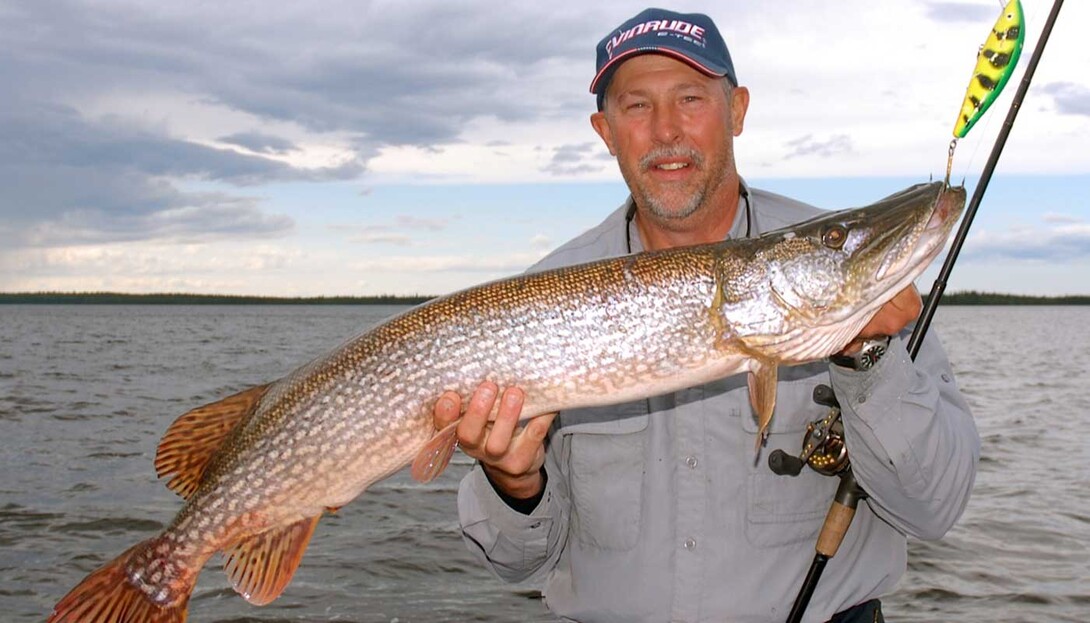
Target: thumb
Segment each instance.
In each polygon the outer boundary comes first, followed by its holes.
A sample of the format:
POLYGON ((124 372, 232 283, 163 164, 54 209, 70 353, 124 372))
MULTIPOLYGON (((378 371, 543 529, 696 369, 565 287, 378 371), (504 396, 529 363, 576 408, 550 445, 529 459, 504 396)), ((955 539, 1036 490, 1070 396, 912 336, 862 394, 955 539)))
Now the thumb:
POLYGON ((542 441, 546 436, 557 413, 551 413, 536 417, 532 419, 526 424, 524 432, 532 439, 538 441, 542 441))

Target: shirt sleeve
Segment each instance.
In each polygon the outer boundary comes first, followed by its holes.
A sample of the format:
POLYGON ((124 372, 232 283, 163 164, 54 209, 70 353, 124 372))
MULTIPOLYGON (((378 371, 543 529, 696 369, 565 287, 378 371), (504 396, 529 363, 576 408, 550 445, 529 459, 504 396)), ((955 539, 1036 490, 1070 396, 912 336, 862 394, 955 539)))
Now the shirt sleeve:
POLYGON ((547 452, 546 461, 547 483, 541 502, 527 515, 513 509, 502 500, 488 480, 482 468, 477 464, 460 482, 458 497, 458 511, 464 539, 471 553, 500 579, 511 582, 542 578, 555 564, 560 555, 566 538, 569 506, 566 479, 560 476, 553 452, 547 452))
POLYGON ((872 369, 861 372, 830 364, 831 381, 841 406, 847 447, 857 480, 869 496, 869 504, 876 514, 905 534, 923 539, 939 539, 955 523, 967 504, 974 481, 980 450, 980 438, 966 402, 958 390, 950 364, 934 332, 926 335, 915 363, 906 351, 907 331, 891 340, 888 351, 872 369))

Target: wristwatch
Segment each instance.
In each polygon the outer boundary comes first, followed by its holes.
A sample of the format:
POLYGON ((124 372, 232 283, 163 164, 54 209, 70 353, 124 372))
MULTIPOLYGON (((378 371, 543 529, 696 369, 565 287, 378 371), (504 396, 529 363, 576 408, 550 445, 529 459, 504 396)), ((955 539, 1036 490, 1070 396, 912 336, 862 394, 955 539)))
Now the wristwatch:
POLYGON ((868 370, 874 366, 887 351, 890 341, 890 336, 878 338, 872 338, 863 341, 859 350, 850 355, 836 354, 830 356, 829 361, 839 366, 860 371, 868 370))

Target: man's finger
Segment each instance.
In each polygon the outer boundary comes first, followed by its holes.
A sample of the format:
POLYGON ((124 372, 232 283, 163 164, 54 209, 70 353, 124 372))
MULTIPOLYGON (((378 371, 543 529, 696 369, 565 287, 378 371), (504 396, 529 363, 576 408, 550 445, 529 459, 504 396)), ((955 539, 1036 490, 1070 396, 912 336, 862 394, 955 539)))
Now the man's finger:
POLYGON ((460 396, 456 392, 449 391, 443 393, 437 401, 433 411, 433 416, 435 428, 439 430, 443 429, 459 417, 461 400, 460 396))
POLYGON ((543 442, 557 413, 551 413, 530 419, 524 428, 519 431, 511 442, 507 455, 510 460, 502 467, 511 473, 525 473, 533 471, 539 468, 543 462, 543 442))
POLYGON ((457 434, 460 444, 465 448, 470 450, 479 448, 486 438, 488 421, 494 405, 497 391, 497 386, 489 381, 481 384, 471 397, 465 412, 457 428, 457 434))
POLYGON ((921 298, 919 293, 914 285, 910 284, 896 295, 891 302, 895 307, 905 312, 918 314, 921 306, 921 298))
POLYGON ((524 401, 524 395, 521 389, 515 388, 507 388, 503 393, 496 418, 485 442, 484 451, 487 456, 494 459, 502 457, 508 450, 516 427, 518 423, 524 401))
POLYGON ((544 440, 557 414, 554 412, 531 419, 527 424, 522 434, 528 435, 530 440, 540 442, 544 440))

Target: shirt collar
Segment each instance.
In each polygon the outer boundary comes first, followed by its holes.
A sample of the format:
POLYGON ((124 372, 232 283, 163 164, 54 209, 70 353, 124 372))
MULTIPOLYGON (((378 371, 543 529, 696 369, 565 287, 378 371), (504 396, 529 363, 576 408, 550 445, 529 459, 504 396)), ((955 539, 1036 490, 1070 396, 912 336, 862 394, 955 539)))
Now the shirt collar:
MULTIPOLYGON (((747 183, 739 176, 741 191, 738 200, 738 204, 732 225, 725 239, 738 239, 745 238, 748 229, 751 236, 755 236, 759 233, 755 223, 750 223, 754 209, 753 203, 754 199, 747 183), (750 205, 747 211, 747 196, 750 205)), ((621 228, 621 237, 628 236, 631 244, 631 249, 633 253, 645 251, 643 243, 633 219, 630 223, 626 219, 625 226, 621 228)), ((620 213, 625 216, 634 209, 634 200, 630 194, 621 209, 620 213)))

